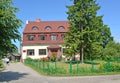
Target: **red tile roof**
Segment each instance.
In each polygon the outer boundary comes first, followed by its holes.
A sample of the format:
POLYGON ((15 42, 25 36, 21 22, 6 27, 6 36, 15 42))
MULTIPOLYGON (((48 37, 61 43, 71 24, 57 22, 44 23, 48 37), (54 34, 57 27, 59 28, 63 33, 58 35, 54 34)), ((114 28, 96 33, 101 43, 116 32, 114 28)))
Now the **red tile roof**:
POLYGON ((69 25, 68 21, 40 21, 38 18, 37 20, 32 22, 33 21, 28 21, 28 23, 26 25, 23 33, 38 33, 51 32, 67 32, 68 30, 69 25), (33 30, 31 29, 35 26, 38 27, 39 30, 33 30), (61 26, 62 26, 66 29, 62 30, 60 30, 57 28, 61 26), (48 26, 52 27, 51 28, 51 30, 48 30, 44 29, 48 26), (38 22, 38 20, 39 20, 39 21, 38 22))

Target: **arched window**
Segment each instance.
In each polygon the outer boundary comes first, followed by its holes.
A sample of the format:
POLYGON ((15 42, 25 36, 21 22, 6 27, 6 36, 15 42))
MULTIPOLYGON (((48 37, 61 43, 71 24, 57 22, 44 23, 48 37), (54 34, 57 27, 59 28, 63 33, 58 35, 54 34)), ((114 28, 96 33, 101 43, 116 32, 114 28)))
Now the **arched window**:
POLYGON ((58 29, 60 30, 64 30, 65 29, 64 26, 59 26, 58 29))
POLYGON ((48 26, 44 29, 49 30, 51 30, 51 28, 52 27, 48 26))
POLYGON ((32 30, 38 30, 38 27, 34 26, 33 25, 32 30))

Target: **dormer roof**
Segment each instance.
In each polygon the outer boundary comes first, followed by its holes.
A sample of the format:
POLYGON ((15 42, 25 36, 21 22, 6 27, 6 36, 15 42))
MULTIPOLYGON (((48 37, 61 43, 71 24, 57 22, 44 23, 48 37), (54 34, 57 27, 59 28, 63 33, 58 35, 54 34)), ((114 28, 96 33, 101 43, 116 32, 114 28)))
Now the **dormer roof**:
POLYGON ((26 25, 23 33, 40 33, 53 32, 67 32, 69 27, 69 25, 68 21, 41 21, 40 19, 36 19, 36 21, 27 21, 27 24, 26 25))

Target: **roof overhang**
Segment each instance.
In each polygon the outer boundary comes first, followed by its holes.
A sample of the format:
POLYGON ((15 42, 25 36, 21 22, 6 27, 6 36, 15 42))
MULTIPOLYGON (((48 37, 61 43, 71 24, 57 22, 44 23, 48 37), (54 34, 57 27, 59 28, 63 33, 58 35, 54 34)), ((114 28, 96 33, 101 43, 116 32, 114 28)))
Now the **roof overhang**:
POLYGON ((50 46, 46 48, 50 49, 54 49, 59 48, 57 49, 62 48, 60 46, 56 45, 50 45, 50 46))

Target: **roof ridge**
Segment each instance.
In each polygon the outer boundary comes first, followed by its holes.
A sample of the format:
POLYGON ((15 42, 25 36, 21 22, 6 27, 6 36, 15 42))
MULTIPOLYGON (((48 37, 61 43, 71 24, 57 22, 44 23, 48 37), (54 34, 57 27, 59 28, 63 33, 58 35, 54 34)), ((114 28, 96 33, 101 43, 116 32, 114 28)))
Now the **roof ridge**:
MULTIPOLYGON (((39 21, 42 22, 69 22, 67 20, 65 21, 39 21)), ((27 22, 33 22, 38 23, 40 22, 33 21, 29 21, 27 22)))

